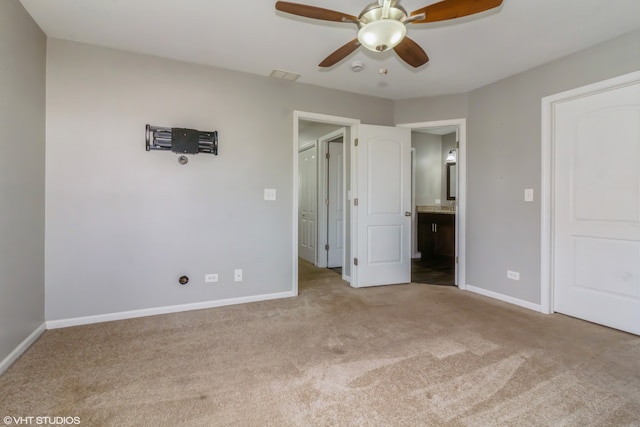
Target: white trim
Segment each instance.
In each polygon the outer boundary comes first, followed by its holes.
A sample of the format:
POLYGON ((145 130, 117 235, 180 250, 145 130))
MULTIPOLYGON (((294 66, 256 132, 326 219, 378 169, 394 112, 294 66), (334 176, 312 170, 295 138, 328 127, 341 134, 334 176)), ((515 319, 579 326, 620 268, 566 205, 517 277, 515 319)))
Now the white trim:
MULTIPOLYGON (((350 128, 350 138, 353 140, 355 134, 357 134, 357 127, 361 120, 308 112, 293 110, 293 174, 292 178, 293 186, 293 202, 292 207, 293 215, 292 252, 292 293, 298 296, 298 223, 297 219, 298 201, 298 155, 297 157, 299 130, 299 120, 306 120, 339 125, 350 128)), ((353 275, 353 265, 351 265, 351 270, 353 275)), ((345 268, 343 264, 343 273, 345 268)))
POLYGON ((467 285, 465 290, 475 293, 495 299, 512 304, 535 311, 540 312, 541 310, 540 305, 506 295, 480 288, 471 285, 467 285))
POLYGON ((90 316, 46 321, 46 329, 54 329, 120 320, 174 313, 233 305, 270 300, 293 297, 298 295, 290 291, 285 292, 276 293, 209 301, 194 303, 143 309, 90 316))
POLYGON ((399 127, 408 127, 412 129, 420 129, 447 126, 458 126, 458 133, 459 143, 457 165, 458 163, 458 193, 456 199, 456 255, 458 258, 458 263, 456 267, 457 286, 463 290, 467 288, 466 279, 466 209, 467 197, 466 193, 467 187, 467 169, 466 146, 467 142, 466 123, 466 118, 461 118, 457 119, 452 119, 435 121, 401 124, 396 125, 399 127))
POLYGON ((568 101, 640 82, 640 71, 630 73, 544 97, 541 102, 541 183, 541 299, 540 312, 547 314, 554 313, 553 257, 554 259, 553 246, 554 227, 553 220, 553 191, 555 179, 553 174, 554 166, 554 158, 553 154, 555 145, 554 139, 555 127, 555 104, 568 101))
POLYGON ((0 374, 4 373, 46 330, 46 324, 44 323, 37 328, 26 338, 7 356, 0 362, 0 374))

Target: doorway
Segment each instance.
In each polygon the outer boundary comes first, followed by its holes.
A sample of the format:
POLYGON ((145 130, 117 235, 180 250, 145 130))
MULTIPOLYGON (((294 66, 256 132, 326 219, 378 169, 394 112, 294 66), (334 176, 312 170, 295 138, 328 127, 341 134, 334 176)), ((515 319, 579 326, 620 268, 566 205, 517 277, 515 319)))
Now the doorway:
POLYGON ((465 280, 465 266, 466 162, 466 119, 448 120, 397 125, 411 128, 413 157, 412 162, 412 244, 413 252, 411 282, 457 286, 461 289, 466 289, 465 280))
MULTIPOLYGON (((301 161, 298 154, 301 148, 315 146, 317 150, 317 166, 314 178, 314 188, 311 193, 315 192, 317 204, 317 221, 314 229, 316 245, 315 257, 312 262, 314 268, 328 268, 328 252, 325 245, 329 245, 329 232, 336 243, 334 247, 339 247, 341 253, 337 256, 338 260, 332 259, 332 264, 340 263, 342 279, 350 283, 350 263, 344 261, 350 257, 350 207, 348 202, 349 190, 349 149, 359 124, 359 120, 313 113, 294 111, 294 177, 294 212, 298 216, 302 188, 301 161), (339 162, 333 164, 333 169, 339 168, 340 172, 341 184, 332 178, 331 182, 335 187, 335 198, 343 203, 336 203, 336 207, 329 220, 329 210, 325 202, 329 197, 329 163, 326 155, 331 143, 334 156, 339 162)), ((304 231, 298 221, 294 221, 294 234, 293 289, 294 293, 298 294, 298 267, 299 257, 303 258, 300 249, 300 240, 304 231)))

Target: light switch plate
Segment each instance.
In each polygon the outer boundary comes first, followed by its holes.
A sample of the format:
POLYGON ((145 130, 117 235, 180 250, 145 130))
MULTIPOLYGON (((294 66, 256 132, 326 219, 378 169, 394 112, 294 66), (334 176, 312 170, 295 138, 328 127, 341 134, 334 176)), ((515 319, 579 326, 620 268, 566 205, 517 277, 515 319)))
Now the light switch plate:
POLYGON ((264 189, 264 200, 267 200, 272 201, 276 200, 276 189, 264 189))
POLYGON ((532 202, 534 199, 534 190, 532 189, 525 189, 524 192, 524 200, 527 202, 532 202))

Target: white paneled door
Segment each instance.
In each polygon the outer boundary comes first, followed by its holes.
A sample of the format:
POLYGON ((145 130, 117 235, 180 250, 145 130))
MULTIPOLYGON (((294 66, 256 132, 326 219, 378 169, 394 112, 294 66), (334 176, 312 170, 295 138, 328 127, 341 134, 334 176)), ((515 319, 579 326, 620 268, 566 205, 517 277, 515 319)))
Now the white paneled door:
POLYGON ((314 145, 299 152, 298 159, 299 184, 298 189, 298 256, 312 263, 316 264, 317 237, 317 147, 314 145))
POLYGON ((357 225, 355 281, 352 285, 358 287, 406 283, 410 282, 411 270, 411 144, 410 129, 367 125, 361 125, 358 130, 358 145, 354 149, 357 204, 354 208, 357 225))
POLYGON ((344 225, 344 181, 343 177, 344 165, 343 144, 340 142, 328 142, 328 152, 329 156, 328 163, 328 212, 327 241, 328 245, 327 264, 328 268, 342 267, 343 263, 344 243, 343 235, 344 225))
POLYGON ((640 335, 640 82, 554 104, 554 183, 553 192, 554 254, 553 263, 554 311, 640 335))

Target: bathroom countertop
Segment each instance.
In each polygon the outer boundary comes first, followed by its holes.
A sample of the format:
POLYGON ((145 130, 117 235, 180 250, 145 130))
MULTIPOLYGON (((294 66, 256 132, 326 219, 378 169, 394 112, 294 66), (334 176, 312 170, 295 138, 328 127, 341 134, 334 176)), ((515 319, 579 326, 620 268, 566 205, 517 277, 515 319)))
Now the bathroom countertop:
POLYGON ((455 215, 455 206, 428 205, 417 205, 416 209, 418 213, 431 213, 448 214, 455 215))

